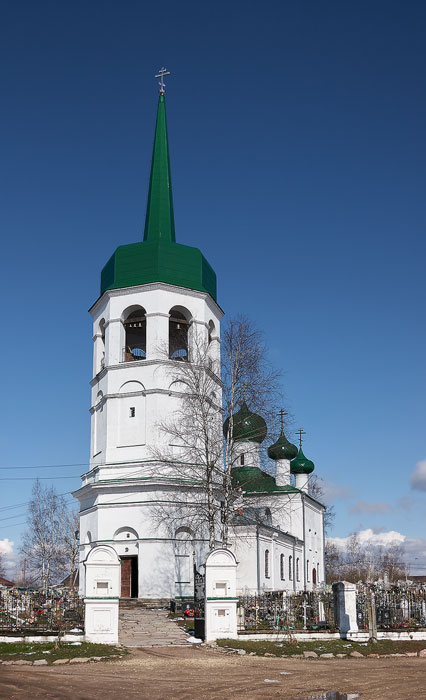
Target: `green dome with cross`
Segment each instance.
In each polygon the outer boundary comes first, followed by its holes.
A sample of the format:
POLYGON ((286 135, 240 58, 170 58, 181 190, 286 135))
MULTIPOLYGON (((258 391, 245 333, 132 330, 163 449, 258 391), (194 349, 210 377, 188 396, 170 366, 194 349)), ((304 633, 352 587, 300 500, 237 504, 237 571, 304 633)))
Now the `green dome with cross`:
POLYGON ((199 249, 176 243, 170 163, 165 101, 164 76, 169 74, 163 69, 157 77, 161 78, 147 205, 143 241, 118 247, 104 267, 101 274, 101 295, 107 290, 128 287, 156 282, 162 282, 208 293, 216 302, 216 274, 199 249))
POLYGON ((280 435, 277 441, 272 445, 268 449, 268 455, 272 460, 277 461, 282 459, 291 460, 296 457, 298 451, 296 446, 288 441, 282 429, 280 435))
POLYGON ((313 472, 315 467, 314 463, 310 460, 306 458, 304 454, 301 446, 300 445, 297 455, 290 463, 290 470, 292 474, 309 474, 313 472))
MULTIPOLYGON (((250 411, 244 399, 240 408, 233 416, 233 441, 249 441, 262 443, 266 436, 267 432, 267 426, 265 420, 259 415, 250 411)), ((227 437, 230 420, 229 416, 225 421, 223 427, 224 436, 227 437)))

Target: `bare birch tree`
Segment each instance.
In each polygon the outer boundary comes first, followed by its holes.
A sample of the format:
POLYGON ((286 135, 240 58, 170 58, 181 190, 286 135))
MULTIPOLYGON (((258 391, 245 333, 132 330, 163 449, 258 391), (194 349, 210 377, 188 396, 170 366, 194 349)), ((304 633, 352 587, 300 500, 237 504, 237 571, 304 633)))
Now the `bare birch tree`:
POLYGON ((155 462, 163 466, 170 479, 177 479, 181 486, 186 483, 186 489, 179 488, 179 502, 169 499, 162 510, 163 519, 170 527, 190 521, 194 531, 207 527, 210 550, 219 544, 228 546, 229 530, 234 514, 234 504, 241 495, 233 489, 231 471, 238 454, 235 448, 233 417, 244 397, 253 411, 261 413, 270 424, 277 425, 281 374, 271 366, 262 334, 247 318, 241 316, 229 322, 222 337, 222 367, 212 358, 210 345, 205 333, 194 331, 191 340, 191 353, 188 361, 169 361, 168 370, 172 386, 176 387, 180 402, 172 420, 160 425, 168 444, 175 445, 176 449, 159 448, 153 452, 155 462), (222 429, 224 414, 230 417, 225 436, 222 429), (173 514, 169 511, 172 504, 173 514))
POLYGON ((53 486, 46 487, 37 479, 34 484, 28 508, 27 528, 24 532, 21 547, 21 553, 26 562, 28 580, 38 583, 44 588, 54 582, 58 582, 59 577, 67 571, 72 554, 71 553, 72 547, 71 543, 74 530, 70 535, 67 528, 72 527, 68 510, 64 497, 58 494, 53 486))

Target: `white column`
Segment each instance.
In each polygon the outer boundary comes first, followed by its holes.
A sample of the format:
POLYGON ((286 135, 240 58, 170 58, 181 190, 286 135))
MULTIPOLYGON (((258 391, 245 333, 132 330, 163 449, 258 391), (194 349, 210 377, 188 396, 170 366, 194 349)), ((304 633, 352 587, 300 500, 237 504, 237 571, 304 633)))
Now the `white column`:
POLYGON ((281 459, 276 461, 276 474, 275 478, 277 486, 286 486, 290 484, 290 460, 285 459, 281 459))
POLYGON ((146 356, 148 360, 155 359, 163 359, 168 356, 169 346, 169 314, 161 313, 150 313, 146 315, 146 356))
POLYGON ((308 487, 309 475, 305 474, 296 474, 295 477, 296 484, 296 488, 300 489, 302 491, 306 492, 308 491, 308 487))
POLYGON ((125 336, 124 329, 121 319, 112 319, 106 324, 105 333, 105 353, 106 363, 108 366, 112 365, 116 365, 122 362, 123 357, 124 337, 125 336))

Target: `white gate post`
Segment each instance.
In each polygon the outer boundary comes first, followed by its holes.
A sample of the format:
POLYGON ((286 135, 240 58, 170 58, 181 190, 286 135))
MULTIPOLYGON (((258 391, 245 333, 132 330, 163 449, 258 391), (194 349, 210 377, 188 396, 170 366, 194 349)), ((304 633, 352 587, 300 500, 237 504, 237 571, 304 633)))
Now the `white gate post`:
POLYGON ((219 638, 237 638, 237 604, 238 600, 236 596, 236 573, 237 563, 233 553, 225 549, 216 549, 209 554, 205 563, 205 642, 213 641, 219 638))
POLYGON ((336 621, 340 634, 344 636, 348 634, 353 634, 358 632, 356 605, 356 585, 347 581, 343 581, 333 584, 333 589, 335 597, 335 611, 336 621))
POLYGON ((99 545, 91 549, 84 563, 85 569, 85 639, 89 642, 113 644, 118 643, 118 613, 121 584, 120 572, 121 568, 119 559, 114 549, 106 545, 99 545))

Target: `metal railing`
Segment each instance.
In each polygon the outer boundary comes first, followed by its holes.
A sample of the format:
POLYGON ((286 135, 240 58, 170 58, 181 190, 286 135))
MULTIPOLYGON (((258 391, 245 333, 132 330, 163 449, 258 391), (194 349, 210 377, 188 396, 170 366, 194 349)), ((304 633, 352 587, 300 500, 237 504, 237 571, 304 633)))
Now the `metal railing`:
POLYGON ((35 633, 78 631, 84 630, 84 606, 83 599, 65 589, 52 589, 45 591, 20 588, 0 589, 0 634, 35 633))
POLYGON ((358 584, 356 598, 358 629, 363 630, 370 629, 373 621, 377 630, 397 630, 426 628, 426 589, 421 586, 410 586, 403 584, 358 584))
POLYGON ((127 362, 140 361, 146 359, 146 352, 142 348, 138 347, 122 347, 122 355, 121 362, 127 362))
POLYGON ((274 592, 249 595, 244 595, 239 598, 238 617, 240 630, 253 631, 266 631, 270 630, 286 632, 306 630, 330 630, 335 629, 334 606, 334 595, 328 587, 313 591, 296 593, 292 592, 274 592))

